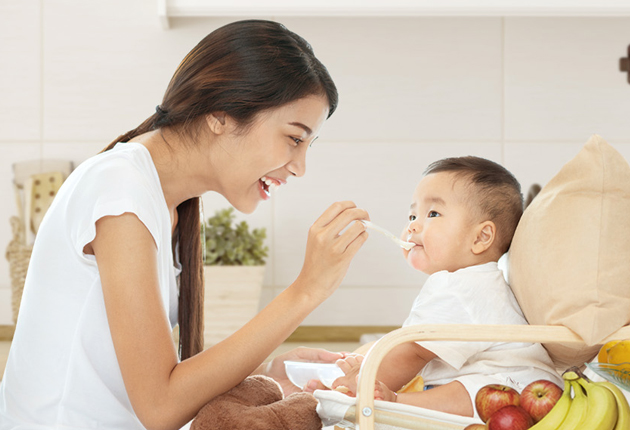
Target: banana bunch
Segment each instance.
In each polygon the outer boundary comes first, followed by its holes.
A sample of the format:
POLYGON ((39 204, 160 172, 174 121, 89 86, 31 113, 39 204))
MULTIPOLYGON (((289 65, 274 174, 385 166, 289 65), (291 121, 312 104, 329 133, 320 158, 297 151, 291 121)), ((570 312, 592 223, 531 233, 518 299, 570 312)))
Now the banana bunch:
POLYGON ((617 386, 609 382, 591 382, 578 370, 571 369, 563 374, 564 390, 562 395, 550 412, 536 424, 529 430, 630 430, 630 407, 624 395, 617 386))

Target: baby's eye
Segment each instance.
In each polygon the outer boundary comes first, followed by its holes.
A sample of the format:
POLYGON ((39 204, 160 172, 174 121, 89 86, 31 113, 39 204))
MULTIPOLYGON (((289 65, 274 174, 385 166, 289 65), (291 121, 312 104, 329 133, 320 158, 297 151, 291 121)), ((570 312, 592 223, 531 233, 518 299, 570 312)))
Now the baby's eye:
POLYGON ((414 215, 409 215, 409 221, 411 222, 415 220, 416 218, 416 216, 414 215))
POLYGON ((429 211, 428 215, 426 216, 429 218, 435 217, 439 217, 441 215, 438 212, 434 211, 429 211))

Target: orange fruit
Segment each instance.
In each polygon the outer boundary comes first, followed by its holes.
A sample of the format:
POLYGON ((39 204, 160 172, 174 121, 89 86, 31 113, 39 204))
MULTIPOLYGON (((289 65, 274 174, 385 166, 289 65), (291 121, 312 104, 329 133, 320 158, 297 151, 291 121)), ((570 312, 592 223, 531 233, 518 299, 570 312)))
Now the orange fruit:
POLYGON ((608 350, 608 363, 613 364, 630 363, 630 340, 624 340, 619 342, 613 346, 608 350))
POLYGON ((597 357, 598 362, 603 363, 608 363, 608 354, 610 349, 618 343, 621 341, 619 340, 612 340, 603 345, 600 350, 597 357))

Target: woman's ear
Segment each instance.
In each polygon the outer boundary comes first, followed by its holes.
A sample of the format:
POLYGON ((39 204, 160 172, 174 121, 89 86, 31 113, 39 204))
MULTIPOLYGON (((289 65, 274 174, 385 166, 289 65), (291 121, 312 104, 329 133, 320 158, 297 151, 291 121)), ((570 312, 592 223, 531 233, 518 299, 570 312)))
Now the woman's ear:
POLYGON ((493 243, 496 238, 496 225, 491 221, 485 221, 477 225, 476 230, 476 234, 475 239, 472 246, 472 251, 474 255, 479 255, 486 251, 491 247, 493 243))
POLYGON ((224 112, 216 112, 210 114, 206 116, 206 120, 210 131, 216 135, 220 135, 226 132, 227 128, 227 114, 224 112))

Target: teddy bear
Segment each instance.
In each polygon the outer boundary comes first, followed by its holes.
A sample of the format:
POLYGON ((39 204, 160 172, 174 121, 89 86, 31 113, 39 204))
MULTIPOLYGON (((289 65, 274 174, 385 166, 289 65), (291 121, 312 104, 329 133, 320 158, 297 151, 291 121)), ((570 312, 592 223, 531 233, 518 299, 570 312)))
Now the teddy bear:
POLYGON ((202 408, 191 424, 191 430, 322 430, 322 423, 316 411, 317 401, 310 393, 295 393, 284 398, 280 385, 271 378, 261 375, 249 376, 242 382, 227 392, 214 398, 202 408))

